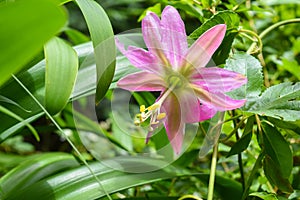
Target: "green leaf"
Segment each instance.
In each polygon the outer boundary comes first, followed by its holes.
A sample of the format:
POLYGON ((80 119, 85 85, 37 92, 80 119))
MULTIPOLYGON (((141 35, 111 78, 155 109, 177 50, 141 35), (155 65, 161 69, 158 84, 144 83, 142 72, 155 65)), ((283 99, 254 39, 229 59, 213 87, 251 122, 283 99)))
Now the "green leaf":
POLYGON ((280 171, 283 177, 287 179, 290 175, 293 167, 293 157, 289 144, 283 137, 279 131, 274 127, 265 122, 262 122, 263 134, 263 141, 266 153, 273 161, 280 171))
POLYGON ((221 45, 220 46, 214 54, 213 59, 216 65, 223 64, 228 57, 234 39, 238 32, 237 29, 238 29, 240 20, 238 14, 235 13, 231 11, 222 11, 220 12, 219 12, 200 26, 200 27, 193 32, 191 34, 189 37, 194 40, 198 39, 203 33, 212 27, 218 24, 225 24, 227 25, 227 29, 226 34, 221 45))
POLYGON ((46 44, 45 47, 46 70, 45 75, 45 106, 50 114, 54 115, 61 111, 66 105, 73 90, 78 70, 78 58, 75 50, 62 40, 62 39, 55 37, 46 44))
POLYGON ((250 112, 265 116, 268 116, 281 119, 287 121, 294 121, 300 119, 300 101, 296 100, 300 95, 300 82, 294 84, 290 82, 285 82, 287 83, 282 83, 271 87, 266 90, 256 101, 248 110, 250 112))
MULTIPOLYGON (((128 173, 123 171, 134 171, 135 169, 140 170, 156 168, 165 163, 157 159, 144 159, 129 157, 120 162, 116 159, 113 159, 102 164, 99 162, 89 164, 91 168, 102 183, 103 187, 108 193, 112 193, 136 186, 171 178, 192 175, 192 173, 173 166, 169 166, 160 170, 152 171, 144 173, 128 173), (118 170, 112 169, 118 166, 118 170)), ((14 195, 9 197, 8 199, 38 199, 49 200, 55 198, 57 200, 63 199, 64 200, 71 200, 94 199, 104 197, 105 193, 101 188, 86 166, 82 166, 55 175, 32 184, 22 190, 14 190, 14 195)))
POLYGON ((298 134, 300 134, 300 120, 294 122, 284 121, 274 118, 268 118, 268 122, 269 120, 273 125, 274 123, 274 126, 279 128, 291 130, 298 134))
POLYGON ((14 101, 4 96, 0 95, 0 101, 6 103, 13 105, 21 109, 26 112, 32 112, 28 110, 27 110, 20 105, 14 101))
POLYGON ((147 8, 140 16, 138 20, 138 22, 141 22, 144 17, 146 16, 147 12, 151 11, 152 12, 157 13, 155 14, 160 15, 161 13, 161 3, 156 3, 155 5, 147 8))
POLYGON ((88 26, 93 44, 95 52, 95 58, 97 70, 97 78, 96 98, 95 100, 97 105, 105 95, 112 81, 114 75, 116 60, 116 50, 114 38, 114 35, 110 21, 102 7, 99 4, 92 0, 76 0, 76 1, 84 16, 88 26))
POLYGON ((210 8, 211 0, 201 0, 203 8, 204 8, 207 9, 205 8, 210 8))
POLYGON ((293 189, 287 178, 283 177, 281 171, 278 167, 278 165, 270 156, 266 155, 264 159, 263 164, 264 172, 266 176, 270 182, 278 187, 281 191, 285 192, 289 192, 289 193, 293 192, 293 189))
MULTIPOLYGON (((90 42, 73 47, 78 54, 80 65, 74 90, 70 96, 71 100, 77 99, 84 96, 95 93, 96 85, 96 69, 92 43, 90 42)), ((12 80, 1 88, 0 89, 2 95, 18 104, 25 109, 32 112, 25 112, 15 107, 15 105, 9 104, 5 105, 6 108, 11 110, 29 123, 38 118, 39 117, 31 118, 31 117, 41 113, 41 109, 15 80, 12 80)), ((45 59, 24 72, 20 73, 17 77, 34 95, 40 102, 44 102, 45 90, 45 59)), ((1 123, 0 124, 0 141, 14 134, 13 130, 20 130, 24 125, 24 123, 20 124, 17 120, 8 117, 0 112, 1 123)), ((111 88, 115 87, 118 80, 125 75, 136 72, 137 68, 133 67, 124 56, 118 56, 118 65, 111 88)))
MULTIPOLYGON (((79 165, 73 156, 68 154, 62 153, 46 153, 48 154, 43 154, 33 159, 26 161, 13 169, 8 173, 0 179, 0 186, 2 189, 2 195, 3 199, 9 199, 17 192, 15 191, 20 191, 25 188, 32 185, 34 183, 60 171, 64 170, 71 167, 75 167, 79 165)), ((22 196, 18 199, 24 199, 22 196)))
MULTIPOLYGON (((32 126, 25 120, 16 114, 4 107, 0 105, 0 112, 2 112, 7 115, 19 121, 21 123, 18 123, 24 125, 22 126, 27 126, 30 131, 32 132, 35 137, 37 141, 40 141, 39 135, 38 134, 34 128, 33 126, 32 126)), ((5 137, 7 134, 10 135, 11 131, 8 132, 9 133, 3 132, 1 133, 0 138, 5 137)), ((15 126, 14 126, 10 127, 10 129, 10 131, 12 127, 13 128, 15 128, 15 126)))
POLYGON ((293 59, 292 60, 285 58, 283 58, 282 61, 282 65, 279 66, 282 67, 286 70, 292 74, 299 80, 300 80, 300 76, 299 69, 300 65, 298 64, 297 60, 293 59))
POLYGON ((272 194, 265 192, 256 192, 252 193, 248 196, 253 196, 258 197, 264 200, 278 200, 277 196, 275 195, 277 194, 272 194))
MULTIPOLYGON (((214 188, 219 197, 219 199, 226 200, 241 200, 243 191, 241 183, 231 179, 216 175, 215 183, 214 188)), ((207 183, 208 185, 209 178, 209 174, 202 174, 198 176, 202 182, 207 183)))
POLYGON ((240 73, 246 76, 248 80, 247 84, 246 84, 235 90, 229 93, 231 97, 238 99, 247 99, 246 105, 243 108, 247 110, 253 103, 255 103, 261 92, 263 84, 263 82, 262 67, 260 63, 257 59, 250 55, 246 54, 236 53, 238 54, 234 54, 231 58, 227 59, 226 63, 225 68, 226 69, 240 73))
POLYGON ((242 152, 247 149, 247 148, 251 141, 253 129, 254 122, 255 120, 255 116, 252 116, 248 118, 245 129, 244 130, 242 137, 233 145, 229 152, 227 156, 228 157, 232 155, 238 154, 242 152))
POLYGON ((284 4, 300 4, 300 2, 297 0, 287 0, 283 1, 279 0, 269 0, 265 2, 266 4, 267 5, 272 6, 284 4))
POLYGON ((0 29, 0 45, 6 48, 0 48, 0 61, 1 65, 0 72, 1 76, 0 81, 0 86, 9 79, 12 73, 15 73, 19 70, 33 58, 42 48, 43 44, 53 36, 64 24, 66 20, 66 16, 64 10, 55 5, 54 3, 48 0, 43 1, 35 0, 22 0, 9 3, 0 7, 0 27, 6 27, 0 29))
POLYGON ((90 41, 90 38, 79 31, 75 29, 70 28, 66 28, 64 31, 65 33, 73 44, 77 45, 80 44, 85 43, 90 41))

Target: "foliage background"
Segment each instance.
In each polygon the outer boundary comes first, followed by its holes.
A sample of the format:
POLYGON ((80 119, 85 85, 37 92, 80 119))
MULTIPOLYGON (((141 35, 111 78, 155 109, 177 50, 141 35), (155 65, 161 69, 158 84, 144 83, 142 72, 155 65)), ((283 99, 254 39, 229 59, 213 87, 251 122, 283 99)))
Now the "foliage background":
MULTIPOLYGON (((88 77, 99 65, 90 55, 93 50, 90 40, 96 43, 111 34, 93 35, 92 27, 100 27, 103 32, 110 29, 110 21, 115 34, 131 29, 140 27, 140 21, 148 9, 159 14, 164 6, 172 5, 178 9, 186 25, 188 35, 196 38, 200 35, 195 30, 201 31, 212 23, 209 19, 217 12, 230 10, 238 14, 238 25, 236 26, 233 18, 225 19, 226 23, 232 24, 234 40, 227 47, 231 54, 226 61, 215 55, 215 62, 232 70, 238 70, 240 65, 249 66, 249 74, 262 70, 263 76, 248 77, 252 83, 263 80, 263 88, 253 87, 256 93, 257 109, 252 108, 251 102, 243 109, 226 113, 225 119, 229 121, 224 124, 220 138, 214 199, 300 199, 300 147, 299 84, 291 85, 287 82, 300 82, 300 23, 293 23, 276 28, 262 38, 263 49, 261 54, 257 51, 250 56, 244 53, 250 48, 254 34, 259 34, 272 25, 285 20, 300 18, 300 2, 296 0, 260 0, 194 1, 190 0, 172 1, 141 0, 97 1, 102 6, 105 13, 91 1, 68 1, 48 0, 43 3, 31 0, 26 3, 22 0, 17 0, 19 7, 13 7, 14 2, 1 0, 0 5, 0 26, 9 28, 0 30, 1 39, 0 58, 1 63, 0 112, 0 198, 7 199, 71 199, 108 199, 107 193, 111 193, 111 198, 144 199, 178 199, 186 195, 193 195, 190 199, 198 197, 206 198, 212 151, 206 156, 200 159, 198 155, 204 139, 203 131, 209 127, 209 122, 201 122, 201 127, 191 147, 171 166, 158 171, 138 174, 124 172, 112 169, 97 160, 92 150, 99 152, 101 158, 110 159, 125 152, 134 153, 149 147, 142 142, 122 137, 122 131, 118 130, 111 113, 112 90, 108 91, 96 108, 100 126, 91 119, 88 111, 93 109, 94 98, 86 97, 87 94, 95 93, 96 87, 88 77), (59 46, 65 63, 74 63, 65 67, 63 71, 50 73, 43 59, 54 60, 59 46), (97 145, 83 145, 83 138, 78 132, 74 122, 74 117, 82 119, 81 128, 87 132, 86 138, 97 136, 97 145), (53 122, 20 85, 10 76, 13 72, 18 78, 52 115, 58 126, 53 122), (78 5, 89 2, 97 11, 93 17, 88 19, 82 14, 83 8, 78 5), (54 81, 55 93, 59 87, 62 95, 51 94, 45 74, 49 74, 48 79, 54 81), (67 95, 66 88, 72 89, 76 79, 84 89, 82 94, 76 90, 67 95), (46 45, 55 36, 61 38, 52 51, 46 45), (290 92, 288 97, 283 99, 284 103, 294 101, 293 105, 286 105, 275 101, 285 93, 290 92), (260 94, 272 86, 278 86, 269 96, 260 94), (266 110, 261 102, 271 102, 272 106, 266 110), (80 108, 82 115, 73 110, 74 103, 80 108), (94 173, 94 177, 85 165, 85 159, 94 173), (57 73, 65 73, 63 80, 58 79, 57 73), (77 59, 71 46, 76 50, 80 62, 76 64, 77 59), (67 76, 71 72, 75 72, 73 76, 67 76), (252 33, 241 31, 249 29, 252 33), (233 137, 226 138, 231 132, 233 137), (75 144, 76 149, 69 144, 75 144), (105 17, 106 12, 109 22, 105 17)), ((117 64, 112 86, 128 70, 132 70, 124 58, 117 53, 117 64)), ((132 110, 138 109, 136 102, 151 101, 154 96, 149 93, 136 94, 132 104, 132 110)), ((137 160, 133 157, 126 161, 127 168, 138 165, 137 160)), ((154 149, 160 145, 161 138, 153 139, 149 146, 154 149)), ((145 160, 144 162, 159 166, 163 164, 154 160, 145 160)), ((100 85, 97 90, 104 88, 100 85)))

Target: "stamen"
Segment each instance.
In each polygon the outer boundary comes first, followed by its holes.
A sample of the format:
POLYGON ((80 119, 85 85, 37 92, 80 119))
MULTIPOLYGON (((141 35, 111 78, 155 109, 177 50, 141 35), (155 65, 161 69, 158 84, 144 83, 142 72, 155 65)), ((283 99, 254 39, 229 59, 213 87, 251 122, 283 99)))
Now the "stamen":
POLYGON ((156 103, 152 105, 147 108, 148 111, 152 111, 155 110, 160 107, 160 105, 156 103))
POLYGON ((152 105, 146 108, 146 106, 145 105, 141 105, 140 108, 140 113, 136 115, 136 117, 134 121, 134 124, 138 126, 142 124, 144 122, 150 117, 150 125, 148 128, 151 133, 155 128, 156 128, 161 121, 163 119, 166 117, 166 113, 160 113, 160 109, 162 105, 165 100, 170 94, 173 90, 179 86, 181 87, 182 83, 180 78, 176 76, 173 76, 169 78, 170 83, 170 87, 164 92, 159 100, 152 105))
POLYGON ((160 113, 159 115, 158 113, 157 120, 165 119, 164 118, 166 117, 166 113, 160 113))
POLYGON ((140 108, 140 112, 142 113, 146 111, 146 109, 145 105, 141 105, 140 108))

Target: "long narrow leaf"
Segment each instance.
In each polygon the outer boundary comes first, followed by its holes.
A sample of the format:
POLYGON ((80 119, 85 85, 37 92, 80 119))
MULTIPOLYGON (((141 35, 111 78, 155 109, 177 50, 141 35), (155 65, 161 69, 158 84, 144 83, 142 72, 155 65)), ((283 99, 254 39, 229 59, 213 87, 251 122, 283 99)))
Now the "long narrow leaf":
POLYGON ((57 113, 63 109, 67 103, 72 92, 75 82, 77 76, 78 68, 78 57, 74 49, 67 44, 62 39, 55 37, 46 44, 45 47, 46 70, 45 75, 45 106, 49 113, 53 115, 57 113))
POLYGON ((116 49, 114 39, 114 35, 110 21, 102 7, 93 0, 76 0, 84 16, 88 26, 93 44, 97 69, 97 81, 96 96, 95 98, 96 104, 99 103, 104 96, 108 89, 110 85, 114 75, 116 61, 116 49))
MULTIPOLYGON (((98 184, 85 166, 84 166, 67 171, 61 173, 40 181, 33 184, 23 190, 14 190, 15 194, 7 199, 16 199, 20 198, 25 199, 39 199, 48 200, 53 199, 60 200, 71 200, 94 199, 104 197, 105 193, 100 189, 98 184)), ((148 163, 141 164, 140 159, 134 158, 128 158, 125 162, 121 163, 115 162, 116 165, 111 166, 97 162, 90 164, 90 166, 101 181, 104 187, 109 193, 113 193, 119 191, 132 187, 175 177, 192 175, 193 173, 172 166, 156 171, 144 173, 128 173, 113 169, 119 164, 123 164, 117 168, 123 167, 124 171, 132 169, 134 167, 141 169, 141 167, 151 167, 162 164, 162 162, 155 159, 147 159, 148 163)), ((114 159, 109 163, 114 163, 114 159)))
MULTIPOLYGON (((12 170, 0 179, 0 185, 2 192, 1 196, 5 199, 9 199, 13 196, 16 191, 20 191, 25 188, 40 180, 45 178, 50 175, 66 169, 72 167, 78 166, 78 163, 73 156, 65 153, 47 153, 49 154, 44 154, 34 159, 28 160, 12 170)), ((24 199, 22 196, 18 199, 24 199)))

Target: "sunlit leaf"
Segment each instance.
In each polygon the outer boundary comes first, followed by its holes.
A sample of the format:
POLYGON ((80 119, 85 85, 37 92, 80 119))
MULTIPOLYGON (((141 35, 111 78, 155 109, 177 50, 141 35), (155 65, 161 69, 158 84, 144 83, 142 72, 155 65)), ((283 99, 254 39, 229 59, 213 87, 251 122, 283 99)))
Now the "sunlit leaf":
POLYGON ((45 75, 45 106, 50 114, 54 115, 63 109, 67 103, 72 92, 75 82, 78 70, 78 58, 75 50, 62 40, 62 39, 55 37, 46 44, 45 47, 46 70, 45 75))
POLYGON ((43 44, 59 31, 59 30, 64 24, 66 20, 66 16, 64 10, 56 5, 50 0, 39 1, 39 0, 22 0, 8 3, 0 7, 0 27, 6 27, 0 29, 0 42, 1 46, 6 48, 0 48, 0 61, 1 65, 0 72, 1 76, 0 81, 0 85, 1 85, 10 78, 11 74, 16 72, 19 70, 42 49, 43 44))

